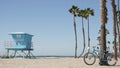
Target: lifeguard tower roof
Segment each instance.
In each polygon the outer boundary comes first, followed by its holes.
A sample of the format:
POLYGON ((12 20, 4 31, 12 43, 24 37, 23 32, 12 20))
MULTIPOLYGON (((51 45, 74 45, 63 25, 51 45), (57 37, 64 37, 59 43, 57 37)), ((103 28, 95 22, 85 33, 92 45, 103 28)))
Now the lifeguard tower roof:
MULTIPOLYGON (((23 32, 12 32, 8 35, 17 34, 26 34, 30 35, 32 34, 30 34, 23 32)), ((33 36, 34 35, 32 35, 32 36, 33 36)))

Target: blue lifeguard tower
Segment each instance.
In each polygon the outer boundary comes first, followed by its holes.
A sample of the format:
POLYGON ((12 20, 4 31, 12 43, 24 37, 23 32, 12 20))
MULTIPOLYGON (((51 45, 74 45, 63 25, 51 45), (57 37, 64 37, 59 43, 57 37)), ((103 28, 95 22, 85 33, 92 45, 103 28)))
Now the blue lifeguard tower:
POLYGON ((9 55, 9 51, 14 51, 14 56, 12 57, 16 57, 16 53, 18 53, 18 51, 19 51, 25 55, 22 57, 31 57, 34 55, 30 52, 33 51, 32 44, 32 37, 34 36, 27 33, 21 32, 14 32, 10 34, 12 37, 14 41, 14 45, 13 43, 12 47, 5 48, 7 49, 7 57, 11 57, 9 55))

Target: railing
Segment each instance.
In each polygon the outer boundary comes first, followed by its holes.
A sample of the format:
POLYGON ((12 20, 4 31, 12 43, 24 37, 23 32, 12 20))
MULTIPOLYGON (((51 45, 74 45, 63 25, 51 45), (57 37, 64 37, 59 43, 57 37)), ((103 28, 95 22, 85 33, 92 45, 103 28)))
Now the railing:
MULTIPOLYGON (((15 42, 10 40, 11 41, 0 41, 0 46, 4 46, 2 47, 7 48, 15 47, 13 46, 15 42)), ((31 48, 33 48, 33 42, 31 42, 31 48)))
POLYGON ((4 41, 4 46, 5 48, 9 48, 13 47, 13 41, 4 41))

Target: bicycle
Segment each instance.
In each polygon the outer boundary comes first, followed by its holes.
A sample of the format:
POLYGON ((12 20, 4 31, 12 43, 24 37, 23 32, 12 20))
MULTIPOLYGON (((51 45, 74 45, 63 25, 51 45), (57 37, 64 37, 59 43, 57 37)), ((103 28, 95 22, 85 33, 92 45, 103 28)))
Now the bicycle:
POLYGON ((113 54, 108 52, 109 51, 105 51, 104 50, 103 55, 101 58, 99 54, 100 54, 100 51, 98 47, 97 48, 96 50, 94 46, 93 48, 93 51, 91 52, 87 52, 84 56, 83 58, 85 63, 88 65, 93 65, 96 61, 97 56, 98 57, 100 61, 107 61, 108 63, 108 65, 112 65, 112 66, 116 64, 118 62, 114 59, 114 55, 113 54))

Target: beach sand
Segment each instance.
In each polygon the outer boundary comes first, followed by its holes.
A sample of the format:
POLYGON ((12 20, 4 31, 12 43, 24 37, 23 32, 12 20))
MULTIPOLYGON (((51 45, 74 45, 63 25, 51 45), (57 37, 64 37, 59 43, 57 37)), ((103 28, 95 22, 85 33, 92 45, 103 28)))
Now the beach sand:
POLYGON ((0 68, 97 68, 95 67, 100 68, 110 68, 108 67, 113 68, 120 68, 120 58, 118 61, 116 65, 117 66, 101 66, 97 63, 99 63, 98 59, 94 65, 86 65, 83 60, 82 58, 76 58, 78 59, 72 58, 46 58, 32 59, 17 58, 13 58, 15 59, 0 59, 0 68))

